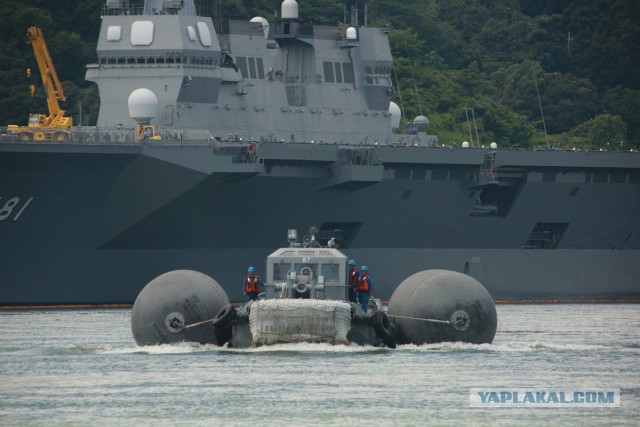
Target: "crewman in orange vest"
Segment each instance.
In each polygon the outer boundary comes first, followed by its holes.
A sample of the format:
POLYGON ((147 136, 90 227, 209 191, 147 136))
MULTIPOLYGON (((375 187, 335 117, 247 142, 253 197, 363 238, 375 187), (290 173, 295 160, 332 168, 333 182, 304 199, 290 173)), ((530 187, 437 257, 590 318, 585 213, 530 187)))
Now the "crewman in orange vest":
POLYGON ((360 277, 360 274, 357 268, 354 259, 348 261, 349 266, 348 275, 348 287, 349 301, 357 303, 358 302, 357 295, 357 288, 360 277))
POLYGON ((250 266, 244 283, 244 290, 243 294, 247 296, 247 301, 257 300, 260 292, 260 286, 264 286, 263 282, 255 272, 255 268, 252 266, 250 266))
POLYGON ((373 283, 371 277, 369 276, 367 266, 363 265, 361 268, 361 272, 357 288, 358 296, 358 300, 365 314, 368 310, 369 298, 373 288, 373 283))

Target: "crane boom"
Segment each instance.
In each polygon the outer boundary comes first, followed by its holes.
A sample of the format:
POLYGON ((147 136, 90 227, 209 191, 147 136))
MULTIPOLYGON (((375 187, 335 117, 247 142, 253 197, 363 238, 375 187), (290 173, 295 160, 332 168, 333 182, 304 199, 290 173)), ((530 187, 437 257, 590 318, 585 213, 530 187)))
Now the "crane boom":
POLYGON ((30 27, 27 31, 28 40, 31 42, 47 96, 47 101, 49 112, 49 116, 38 115, 38 123, 31 123, 35 120, 30 119, 29 126, 34 126, 60 128, 67 128, 72 126, 72 118, 64 116, 65 111, 60 108, 58 100, 66 101, 62 85, 58 77, 41 29, 36 27, 30 27))

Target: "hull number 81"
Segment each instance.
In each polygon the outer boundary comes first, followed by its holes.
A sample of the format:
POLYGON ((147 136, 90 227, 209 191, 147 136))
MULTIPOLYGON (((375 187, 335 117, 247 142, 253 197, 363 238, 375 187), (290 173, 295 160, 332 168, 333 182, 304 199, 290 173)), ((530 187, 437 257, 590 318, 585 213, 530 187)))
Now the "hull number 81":
POLYGON ((30 197, 21 203, 21 197, 13 197, 8 199, 4 199, 0 196, 0 221, 11 220, 16 222, 27 208, 33 199, 33 197, 30 197))

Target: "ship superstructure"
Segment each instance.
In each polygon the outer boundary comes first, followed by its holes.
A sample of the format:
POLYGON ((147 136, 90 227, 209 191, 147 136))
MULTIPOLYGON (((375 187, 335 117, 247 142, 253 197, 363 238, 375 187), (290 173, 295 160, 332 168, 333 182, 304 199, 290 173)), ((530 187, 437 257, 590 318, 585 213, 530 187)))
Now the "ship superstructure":
MULTIPOLYGON (((99 63, 88 67, 87 80, 96 81, 100 90, 101 105, 98 127, 132 126, 126 102, 130 93, 142 86, 154 92, 158 98, 158 115, 154 124, 169 129, 212 129, 213 136, 273 141, 333 143, 357 145, 369 142, 390 143, 400 140, 391 133, 389 107, 393 88, 391 82, 392 58, 385 29, 325 26, 300 22, 295 1, 283 1, 281 20, 270 24, 261 16, 249 21, 223 20, 221 28, 215 29, 211 18, 196 16, 194 2, 147 0, 142 15, 133 14, 119 2, 107 2, 97 49, 99 63)), ((406 143, 426 142, 428 138, 409 138, 405 136, 406 143)))
POLYGON ((386 30, 357 25, 328 27, 300 21, 294 0, 283 1, 280 18, 270 23, 260 17, 249 21, 223 20, 218 29, 211 18, 198 15, 194 2, 147 0, 142 6, 107 0, 98 43, 98 63, 87 65, 87 78, 99 86, 101 105, 97 127, 72 127, 70 141, 29 141, 2 134, 0 151, 0 234, 6 243, 0 246, 1 304, 102 303, 131 303, 149 280, 171 269, 194 269, 216 278, 233 301, 242 300, 241 277, 247 266, 260 263, 280 241, 284 229, 317 227, 313 237, 325 245, 332 237, 342 252, 368 266, 376 282, 375 296, 385 300, 400 282, 417 271, 438 268, 463 272, 479 280, 496 299, 597 299, 640 298, 640 155, 635 152, 523 150, 442 146, 435 135, 428 135, 428 118, 419 115, 400 135, 393 132, 397 117, 391 101, 391 57, 386 30), (157 138, 134 137, 141 124, 157 129, 157 138), (152 97, 136 98, 141 89, 152 97))

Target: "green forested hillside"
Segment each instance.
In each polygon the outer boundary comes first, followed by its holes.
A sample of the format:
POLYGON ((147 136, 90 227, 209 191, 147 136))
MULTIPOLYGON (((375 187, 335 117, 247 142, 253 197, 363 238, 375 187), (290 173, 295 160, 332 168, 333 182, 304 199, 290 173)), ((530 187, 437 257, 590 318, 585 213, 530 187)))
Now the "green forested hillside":
MULTIPOLYGON (((402 106, 408 121, 422 112, 431 120, 431 133, 439 134, 443 143, 459 143, 470 138, 467 116, 475 118, 480 143, 498 142, 502 146, 530 147, 537 146, 608 148, 612 149, 640 147, 640 26, 640 2, 627 0, 368 0, 369 26, 387 26, 395 59, 393 80, 397 85, 393 100, 402 106), (544 117, 548 138, 544 133, 541 109, 544 117)), ((36 68, 35 59, 25 36, 27 27, 34 25, 42 28, 69 101, 64 105, 71 115, 77 115, 81 104, 84 120, 91 124, 96 120, 99 100, 96 87, 84 80, 85 64, 93 62, 103 0, 0 0, 0 124, 25 124, 29 112, 45 112, 46 104, 38 72, 32 78, 38 89, 34 98, 29 97, 26 67, 36 68)), ((246 19, 259 15, 271 20, 280 0, 208 0, 199 2, 205 11, 222 11, 224 16, 246 19)), ((343 21, 343 0, 298 0, 301 19, 334 24, 343 21)))

